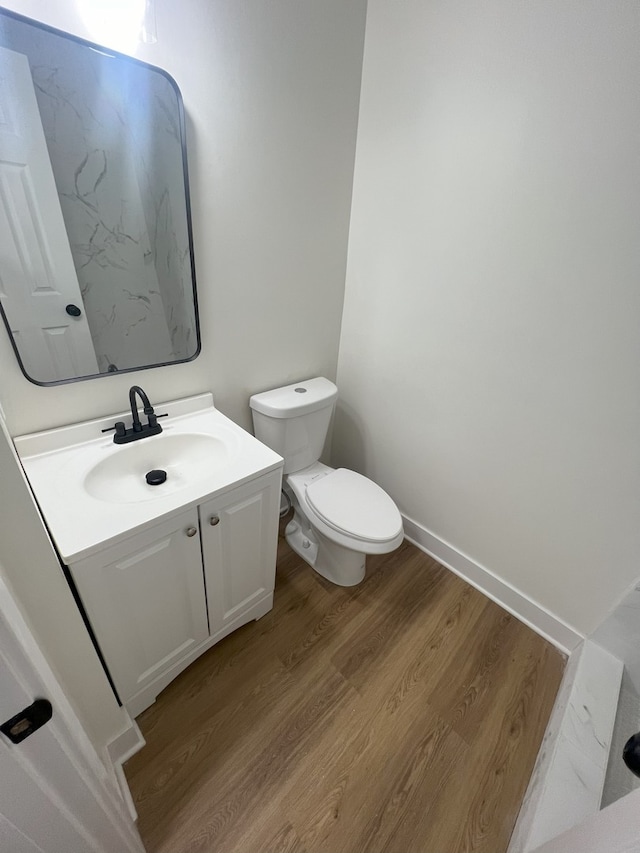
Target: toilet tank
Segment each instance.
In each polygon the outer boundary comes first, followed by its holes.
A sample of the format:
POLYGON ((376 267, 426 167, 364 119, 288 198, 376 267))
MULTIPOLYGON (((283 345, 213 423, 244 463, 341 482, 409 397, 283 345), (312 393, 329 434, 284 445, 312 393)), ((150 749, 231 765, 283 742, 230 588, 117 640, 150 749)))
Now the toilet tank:
POLYGON ((282 456, 285 460, 284 475, 301 470, 318 461, 322 452, 337 395, 337 387, 323 376, 254 395, 250 398, 255 436, 261 441, 282 456))

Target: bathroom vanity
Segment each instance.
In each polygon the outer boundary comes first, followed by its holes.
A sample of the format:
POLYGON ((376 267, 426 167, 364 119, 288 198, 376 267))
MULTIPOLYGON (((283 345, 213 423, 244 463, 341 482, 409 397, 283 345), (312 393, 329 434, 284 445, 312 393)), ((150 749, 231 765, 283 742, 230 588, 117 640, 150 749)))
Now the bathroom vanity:
POLYGON ((282 459, 215 409, 210 393, 155 407, 165 415, 162 433, 125 446, 116 445, 111 434, 101 434, 125 414, 18 438, 15 445, 62 561, 67 566, 120 699, 134 717, 154 702, 159 692, 200 654, 238 627, 267 613, 273 603, 282 459), (166 480, 154 486, 145 481, 146 472, 159 469, 166 473, 166 480))

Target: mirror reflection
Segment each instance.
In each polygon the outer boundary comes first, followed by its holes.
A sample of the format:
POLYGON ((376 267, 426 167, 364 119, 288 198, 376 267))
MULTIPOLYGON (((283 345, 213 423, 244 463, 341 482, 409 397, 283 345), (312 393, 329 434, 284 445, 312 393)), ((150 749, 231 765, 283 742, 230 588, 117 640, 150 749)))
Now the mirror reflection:
POLYGON ((0 305, 19 361, 27 379, 45 384, 190 360, 200 352, 187 186, 182 102, 175 83, 162 71, 125 56, 112 53, 0 9, 0 305))

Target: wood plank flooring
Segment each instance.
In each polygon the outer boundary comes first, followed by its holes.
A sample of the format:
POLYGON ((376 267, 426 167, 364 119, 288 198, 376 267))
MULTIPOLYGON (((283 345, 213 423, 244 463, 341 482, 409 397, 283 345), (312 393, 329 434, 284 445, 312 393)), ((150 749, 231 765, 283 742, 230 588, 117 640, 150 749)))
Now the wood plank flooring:
POLYGON ((367 579, 357 588, 342 589, 324 582, 280 540, 275 608, 259 621, 243 627, 210 650, 173 682, 138 720, 148 744, 125 768, 138 811, 140 832, 149 853, 496 853, 505 851, 560 682, 565 660, 554 648, 485 597, 407 542, 393 554, 368 559, 367 579))

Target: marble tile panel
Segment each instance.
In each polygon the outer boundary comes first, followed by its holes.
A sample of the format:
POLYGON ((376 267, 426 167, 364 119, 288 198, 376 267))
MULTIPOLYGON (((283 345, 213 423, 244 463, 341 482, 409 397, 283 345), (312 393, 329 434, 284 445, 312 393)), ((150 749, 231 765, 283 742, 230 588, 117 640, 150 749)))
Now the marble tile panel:
POLYGON ((565 831, 599 810, 604 783, 623 669, 622 662, 593 642, 587 640, 569 663, 523 804, 508 853, 526 853, 561 832, 565 831))
POLYGON ((539 804, 534 825, 527 841, 526 849, 531 850, 579 823, 599 810, 604 775, 602 768, 591 760, 580 748, 561 733, 557 743, 553 763, 553 769, 547 780, 544 792, 539 804))
POLYGON ((623 669, 623 665, 621 661, 595 643, 588 641, 585 645, 584 652, 581 658, 573 690, 570 697, 562 729, 563 735, 577 747, 605 772, 607 764, 623 669))
POLYGON ((570 699, 584 647, 584 642, 570 654, 556 699, 521 807, 508 849, 508 853, 523 853, 529 848, 528 841, 537 817, 538 809, 543 797, 547 780, 551 769, 560 733, 570 699))

